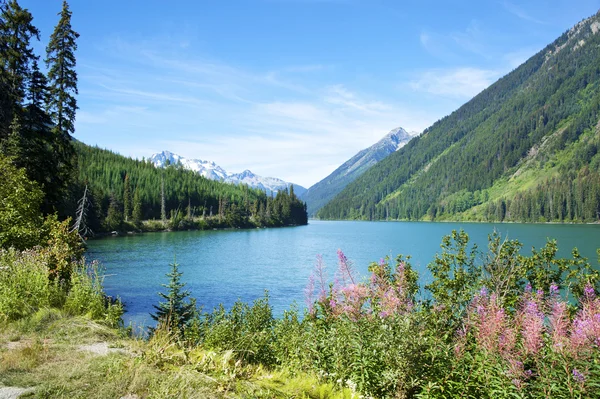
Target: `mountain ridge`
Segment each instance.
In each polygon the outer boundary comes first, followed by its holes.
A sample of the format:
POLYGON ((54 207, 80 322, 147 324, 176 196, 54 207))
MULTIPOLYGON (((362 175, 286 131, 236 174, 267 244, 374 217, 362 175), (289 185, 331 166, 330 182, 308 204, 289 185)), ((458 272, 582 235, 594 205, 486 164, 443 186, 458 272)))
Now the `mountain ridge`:
POLYGON ((408 133, 403 127, 399 127, 392 130, 376 143, 360 151, 341 165, 332 173, 320 181, 309 188, 301 197, 307 204, 307 208, 309 216, 314 216, 319 209, 333 198, 347 185, 361 175, 367 170, 378 162, 404 146, 413 137, 418 133, 414 132, 408 133))
POLYGON ((279 178, 271 177, 263 177, 255 174, 248 169, 238 173, 230 173, 212 161, 207 161, 199 159, 189 159, 166 150, 163 151, 152 155, 147 159, 157 167, 163 168, 169 165, 175 165, 180 164, 185 169, 191 170, 209 179, 236 184, 246 184, 253 188, 258 188, 264 191, 268 194, 275 194, 279 191, 294 186, 294 191, 297 196, 301 196, 307 189, 297 184, 287 182, 279 178))
POLYGON ((401 149, 383 160, 350 184, 317 214, 323 219, 408 220, 558 221, 597 221, 600 214, 600 131, 597 127, 600 116, 600 12, 577 24, 514 70, 484 90, 458 109, 435 123, 401 149))

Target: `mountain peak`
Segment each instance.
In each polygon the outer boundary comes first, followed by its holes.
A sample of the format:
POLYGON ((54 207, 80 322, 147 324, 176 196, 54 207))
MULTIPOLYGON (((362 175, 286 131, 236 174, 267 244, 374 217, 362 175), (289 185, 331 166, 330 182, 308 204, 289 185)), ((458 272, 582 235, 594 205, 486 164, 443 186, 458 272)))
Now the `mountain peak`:
POLYGON ((356 179, 372 166, 396 151, 410 141, 415 134, 409 134, 403 127, 397 127, 389 132, 381 139, 371 146, 359 152, 324 179, 309 188, 309 189, 301 198, 307 202, 309 215, 315 215, 318 210, 342 190, 350 183, 356 179))
MULTIPOLYGON (((292 184, 277 178, 269 177, 262 177, 255 174, 251 171, 247 169, 240 173, 229 173, 224 169, 212 161, 206 161, 198 159, 188 159, 166 150, 159 153, 154 154, 147 159, 156 166, 161 168, 170 165, 180 164, 186 169, 194 171, 208 179, 222 181, 237 184, 246 184, 251 187, 261 189, 268 194, 275 193, 288 187, 292 184)), ((296 195, 301 195, 306 189, 301 186, 294 184, 296 195)))

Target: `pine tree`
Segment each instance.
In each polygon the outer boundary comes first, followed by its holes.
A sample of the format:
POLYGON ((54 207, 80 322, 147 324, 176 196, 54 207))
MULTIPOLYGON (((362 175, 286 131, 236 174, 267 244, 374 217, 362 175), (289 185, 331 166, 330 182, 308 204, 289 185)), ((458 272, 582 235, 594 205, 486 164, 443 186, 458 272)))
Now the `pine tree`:
POLYGON ((132 195, 131 191, 129 175, 127 174, 125 175, 124 184, 123 200, 124 212, 124 221, 128 221, 132 213, 132 195))
POLYGON ((77 86, 76 59, 74 53, 77 49, 76 40, 80 35, 71 28, 71 12, 66 1, 64 0, 59 22, 51 36, 46 50, 47 54, 46 63, 49 69, 48 74, 51 96, 49 107, 53 119, 56 125, 57 132, 65 136, 74 134, 74 124, 77 105, 75 96, 78 92, 77 86))
POLYGON ((75 52, 77 48, 76 40, 80 35, 71 28, 71 12, 66 1, 64 1, 62 10, 59 14, 60 19, 51 36, 46 51, 46 57, 45 61, 48 68, 49 94, 47 108, 53 124, 53 158, 57 166, 57 172, 55 176, 54 189, 58 198, 65 189, 67 185, 73 178, 73 174, 76 163, 76 155, 71 140, 71 136, 74 132, 74 125, 77 107, 75 95, 78 94, 75 52))
POLYGON ((164 226, 166 226, 166 205, 165 196, 164 181, 164 177, 161 177, 161 220, 164 226))
POLYGON ((141 226, 142 217, 142 205, 140 196, 139 189, 136 187, 133 198, 133 204, 132 217, 134 225, 138 228, 141 226))
POLYGON ((70 144, 61 137, 52 134, 52 121, 46 110, 49 94, 46 77, 39 69, 37 59, 32 62, 32 70, 27 98, 28 102, 24 111, 22 133, 26 148, 24 157, 19 159, 19 165, 26 169, 29 177, 40 184, 45 194, 44 202, 42 206, 43 212, 47 214, 52 212, 62 197, 64 191, 60 189, 66 185, 62 180, 60 160, 54 156, 58 149, 70 144))
POLYGON ((169 278, 169 284, 163 284, 162 286, 167 289, 167 293, 158 292, 159 296, 165 300, 154 306, 156 313, 150 315, 160 325, 166 327, 170 332, 183 333, 184 329, 196 314, 196 303, 194 299, 189 297, 189 291, 183 289, 185 284, 181 282, 182 273, 178 269, 178 264, 174 261, 171 265, 171 271, 165 275, 169 278))
POLYGON ((30 75, 31 62, 37 58, 34 54, 29 42, 33 38, 39 40, 39 30, 32 25, 33 17, 29 11, 21 7, 16 0, 12 0, 7 3, 0 4, 0 135, 0 139, 6 139, 10 132, 10 125, 13 121, 16 113, 22 113, 22 104, 25 98, 28 79, 30 75))
POLYGON ((106 219, 106 225, 109 231, 117 231, 121 229, 123 222, 123 214, 120 208, 120 205, 113 193, 111 196, 106 219))

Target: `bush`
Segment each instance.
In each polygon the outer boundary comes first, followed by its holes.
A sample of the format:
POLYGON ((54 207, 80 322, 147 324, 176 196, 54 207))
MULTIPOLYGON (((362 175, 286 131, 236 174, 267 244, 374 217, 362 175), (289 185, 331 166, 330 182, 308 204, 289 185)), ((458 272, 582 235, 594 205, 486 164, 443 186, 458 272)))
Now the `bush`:
POLYGON ((228 313, 221 305, 213 313, 201 316, 203 320, 199 323, 201 327, 201 341, 203 345, 210 349, 231 350, 235 351, 237 357, 251 363, 260 363, 267 366, 275 364, 275 357, 273 345, 274 341, 274 320, 267 293, 263 298, 255 300, 251 306, 240 301, 236 302, 228 313))
POLYGON ((97 262, 93 262, 88 264, 81 262, 74 271, 71 276, 71 282, 69 291, 63 308, 69 313, 75 315, 84 315, 90 319, 103 321, 110 326, 117 326, 121 324, 121 317, 123 313, 123 309, 122 304, 118 301, 112 301, 104 294, 102 286, 102 278, 99 274, 99 267, 97 262))
POLYGON ((48 262, 49 256, 45 249, 29 250, 21 252, 14 249, 0 251, 0 301, 0 321, 5 322, 25 318, 44 308, 53 307, 65 310, 74 315, 86 315, 92 319, 103 321, 112 326, 117 326, 120 322, 123 311, 122 305, 117 301, 113 303, 106 298, 103 292, 97 264, 86 265, 83 261, 68 264, 69 281, 49 278, 48 262))
POLYGON ((12 247, 23 250, 39 244, 40 238, 39 230, 42 223, 40 208, 43 198, 43 192, 36 183, 28 180, 24 169, 17 169, 9 159, 0 155, 0 248, 7 248, 12 247))
POLYGON ((38 309, 49 306, 52 300, 52 296, 57 293, 56 283, 50 282, 46 265, 42 262, 38 253, 32 250, 21 252, 14 249, 8 250, 0 250, 0 321, 8 321, 20 319, 33 313, 38 309))

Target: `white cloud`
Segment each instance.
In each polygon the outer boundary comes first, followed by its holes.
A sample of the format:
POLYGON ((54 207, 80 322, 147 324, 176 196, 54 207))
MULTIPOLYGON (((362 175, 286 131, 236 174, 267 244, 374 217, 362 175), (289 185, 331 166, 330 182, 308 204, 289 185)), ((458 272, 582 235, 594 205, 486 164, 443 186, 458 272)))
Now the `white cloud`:
POLYGON ((78 119, 78 138, 138 158, 150 156, 153 151, 169 150, 189 158, 197 158, 215 161, 230 172, 238 172, 248 168, 257 174, 282 178, 308 187, 324 177, 357 152, 377 141, 393 128, 401 126, 408 130, 423 130, 439 115, 430 115, 424 110, 362 91, 318 75, 333 68, 320 64, 293 65, 275 70, 252 70, 241 68, 216 60, 199 57, 172 47, 163 48, 159 45, 128 43, 121 40, 117 46, 106 47, 119 50, 114 56, 123 58, 120 70, 84 61, 80 78, 80 111, 78 119))
POLYGON ((453 98, 471 98, 486 88, 502 75, 498 70, 481 69, 469 67, 462 68, 444 69, 431 69, 420 73, 417 78, 409 82, 409 86, 414 90, 436 95, 453 98))
POLYGON ((532 16, 520 7, 517 5, 507 1, 502 2, 502 4, 505 9, 510 13, 514 15, 520 19, 538 24, 545 24, 545 22, 536 18, 532 16))

